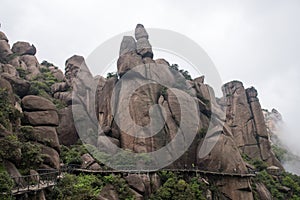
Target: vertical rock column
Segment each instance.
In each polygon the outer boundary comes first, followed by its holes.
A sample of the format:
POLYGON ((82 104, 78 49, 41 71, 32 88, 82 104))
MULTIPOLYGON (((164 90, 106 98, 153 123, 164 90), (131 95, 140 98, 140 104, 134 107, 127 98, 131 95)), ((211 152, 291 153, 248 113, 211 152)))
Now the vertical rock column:
POLYGON ((283 168, 279 161, 276 158, 273 153, 271 149, 271 145, 269 140, 267 127, 266 126, 264 117, 260 103, 258 98, 257 97, 258 94, 256 89, 253 87, 246 89, 247 98, 249 103, 255 125, 257 138, 259 145, 262 160, 267 162, 270 165, 274 165, 283 168))

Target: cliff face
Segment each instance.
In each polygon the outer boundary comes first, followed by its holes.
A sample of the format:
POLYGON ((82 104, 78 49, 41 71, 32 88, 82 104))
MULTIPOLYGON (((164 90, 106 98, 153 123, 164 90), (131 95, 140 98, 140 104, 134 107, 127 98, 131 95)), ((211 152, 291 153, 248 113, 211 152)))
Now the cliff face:
MULTIPOLYGON (((224 96, 220 99, 215 98, 213 90, 210 86, 204 83, 204 76, 187 81, 180 72, 172 70, 168 61, 161 59, 153 59, 153 53, 148 34, 143 25, 138 24, 135 30, 135 38, 126 35, 121 43, 117 65, 118 76, 107 78, 101 77, 98 81, 95 101, 96 105, 89 105, 93 100, 89 95, 90 86, 83 81, 81 85, 85 91, 72 99, 72 91, 80 91, 75 83, 78 79, 78 73, 83 71, 91 77, 83 57, 75 55, 66 61, 65 74, 55 67, 46 63, 39 64, 35 56, 36 48, 28 43, 24 42, 18 42, 10 49, 7 38, 4 33, 0 32, 0 86, 8 91, 9 103, 23 113, 24 119, 17 124, 9 123, 9 126, 1 128, 0 139, 14 131, 12 126, 31 126, 33 137, 32 141, 40 147, 45 158, 39 167, 60 169, 60 144, 68 146, 75 144, 79 140, 78 132, 89 129, 90 122, 78 130, 74 123, 72 110, 81 109, 96 112, 97 122, 101 128, 100 132, 93 135, 88 141, 99 150, 108 149, 107 140, 122 149, 137 153, 144 153, 157 151, 164 148, 177 136, 181 136, 183 142, 169 146, 162 153, 166 154, 165 160, 171 160, 176 157, 173 162, 167 162, 165 168, 180 169, 199 169, 219 174, 218 178, 212 177, 207 178, 212 184, 217 185, 222 194, 229 199, 253 199, 253 195, 249 177, 222 176, 221 174, 249 174, 248 165, 243 159, 245 155, 252 159, 257 159, 265 162, 270 166, 276 166, 283 169, 280 163, 275 157, 271 149, 268 131, 257 95, 257 91, 253 88, 245 89, 242 83, 238 81, 233 81, 225 84, 222 88, 224 96), (56 80, 52 82, 47 82, 48 94, 38 94, 33 91, 35 85, 45 70, 56 80), (216 143, 208 153, 204 153, 203 149, 210 142, 216 143), (183 151, 182 155, 172 157, 178 148, 183 151), (58 100, 64 105, 58 108, 52 103, 58 100), (188 136, 192 134, 196 136, 190 141, 188 136), (164 119, 164 124, 159 121, 154 119, 164 119), (157 131, 156 135, 151 135, 153 131, 157 131), (185 120, 184 126, 180 123, 185 120)), ((150 176, 127 176, 127 181, 137 194, 149 194, 157 189, 161 183, 155 174, 150 176), (148 189, 140 189, 141 185, 145 185, 148 189), (151 186, 150 181, 157 183, 151 186)), ((94 161, 88 153, 81 158, 87 162, 94 161)), ((157 165, 161 160, 154 160, 157 165)))

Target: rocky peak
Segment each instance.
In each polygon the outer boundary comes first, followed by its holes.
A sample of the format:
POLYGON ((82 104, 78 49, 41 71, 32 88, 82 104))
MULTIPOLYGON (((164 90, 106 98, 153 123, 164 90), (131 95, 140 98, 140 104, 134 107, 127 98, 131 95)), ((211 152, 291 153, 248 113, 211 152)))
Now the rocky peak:
POLYGON ((17 42, 13 45, 12 49, 13 53, 15 53, 19 55, 35 55, 36 53, 36 49, 34 45, 31 45, 27 42, 17 42))
POLYGON ((73 55, 73 56, 66 60, 65 65, 65 74, 66 82, 69 86, 73 86, 72 85, 74 78, 76 78, 77 74, 81 67, 81 66, 84 62, 84 57, 76 55, 73 55))
POLYGON ((247 88, 246 91, 247 96, 248 100, 249 104, 250 103, 254 101, 259 101, 257 97, 258 94, 256 89, 253 87, 249 87, 251 88, 247 88))

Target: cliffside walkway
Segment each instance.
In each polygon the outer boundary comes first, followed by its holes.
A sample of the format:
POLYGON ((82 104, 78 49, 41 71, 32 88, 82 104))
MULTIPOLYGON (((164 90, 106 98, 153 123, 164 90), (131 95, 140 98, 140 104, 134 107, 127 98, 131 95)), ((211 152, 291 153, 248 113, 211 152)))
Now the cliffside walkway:
POLYGON ((13 181, 15 182, 15 186, 11 192, 12 195, 18 195, 26 193, 39 191, 49 187, 55 186, 58 180, 63 177, 63 172, 70 173, 81 173, 104 174, 121 174, 125 173, 132 174, 143 174, 156 173, 160 171, 167 171, 183 173, 190 173, 207 175, 218 176, 225 176, 245 178, 250 177, 254 177, 257 175, 254 173, 243 174, 239 173, 228 173, 208 171, 196 169, 172 169, 150 170, 122 170, 106 169, 92 170, 88 169, 84 169, 77 165, 69 165, 66 167, 64 167, 60 170, 50 170, 44 169, 38 170, 39 174, 30 175, 18 177, 12 177, 13 181))
POLYGON ((62 177, 62 175, 60 171, 56 170, 51 170, 51 171, 44 173, 37 174, 24 176, 16 177, 12 177, 12 181, 13 180, 15 184, 11 192, 12 195, 18 195, 26 193, 39 191, 52 186, 56 185, 58 179, 62 177))
POLYGON ((166 169, 166 168, 158 170, 138 170, 126 169, 122 170, 106 169, 93 170, 87 169, 83 169, 79 166, 73 165, 69 165, 66 169, 71 172, 88 173, 111 174, 110 173, 116 174, 121 173, 135 174, 139 174, 154 173, 161 171, 167 171, 185 173, 191 173, 207 175, 223 176, 240 177, 254 177, 257 175, 254 173, 237 173, 239 172, 233 173, 227 173, 210 171, 197 169, 171 169, 166 169))

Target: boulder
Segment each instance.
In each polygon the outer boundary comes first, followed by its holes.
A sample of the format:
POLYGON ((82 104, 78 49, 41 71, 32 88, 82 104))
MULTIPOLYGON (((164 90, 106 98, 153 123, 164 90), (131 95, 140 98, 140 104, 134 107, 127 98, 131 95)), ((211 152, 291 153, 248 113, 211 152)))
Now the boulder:
POLYGON ((79 138, 77 131, 75 127, 73 118, 72 109, 72 105, 58 111, 59 119, 59 124, 57 128, 57 131, 60 143, 61 144, 68 146, 75 144, 79 138))
POLYGON ((40 75, 39 67, 39 63, 36 57, 32 55, 24 55, 20 57, 21 61, 23 61, 25 63, 26 67, 26 69, 29 73, 26 77, 26 79, 30 79, 38 75, 39 73, 40 75))
POLYGON ((143 194, 145 191, 145 186, 143 182, 143 179, 137 174, 130 174, 124 179, 127 181, 128 185, 132 187, 134 190, 138 191, 138 192, 143 194))
POLYGON ((43 145, 39 144, 40 148, 41 146, 41 151, 43 155, 44 153, 44 164, 46 164, 55 169, 59 169, 60 167, 60 160, 59 153, 54 149, 50 147, 43 145))
POLYGON ((53 69, 55 70, 51 70, 52 75, 59 81, 63 81, 65 77, 63 73, 60 69, 53 69))
POLYGON ((131 36, 124 36, 122 40, 119 52, 119 56, 121 56, 127 53, 135 53, 136 51, 136 43, 133 37, 131 36))
POLYGON ((81 67, 85 62, 84 57, 76 55, 73 55, 73 56, 66 60, 65 67, 65 77, 66 81, 69 86, 72 86, 73 80, 75 77, 76 79, 77 74, 81 67))
POLYGON ((53 97, 60 100, 64 102, 68 105, 71 105, 73 103, 74 99, 72 99, 72 93, 68 91, 63 91, 65 92, 58 92, 54 93, 53 97))
POLYGON ((2 76, 2 78, 6 79, 11 85, 15 93, 22 98, 23 97, 28 93, 30 87, 30 83, 29 82, 25 80, 9 74, 5 73, 4 73, 0 75, 2 76))
POLYGON ((7 93, 7 97, 9 101, 10 102, 6 102, 11 104, 14 105, 15 103, 15 98, 12 86, 11 86, 10 82, 9 82, 5 79, 1 78, 1 75, 0 78, 0 87, 2 90, 5 89, 7 93))
POLYGON ((149 40, 145 38, 141 38, 139 39, 138 39, 136 43, 137 53, 143 57, 148 57, 153 58, 153 54, 152 47, 149 41, 147 41, 149 40))
POLYGON ((149 38, 149 36, 146 30, 142 24, 137 24, 136 28, 135 29, 135 39, 138 40, 142 38, 144 38, 148 40, 149 38))
POLYGON ((37 126, 33 128, 33 137, 34 137, 36 141, 49 146, 53 148, 59 152, 60 150, 60 146, 58 138, 55 127, 43 126, 37 126))
POLYGON ((13 53, 10 48, 9 43, 8 45, 7 41, 3 40, 0 40, 0 61, 5 62, 3 61, 7 61, 10 59, 8 58, 12 53, 13 55, 13 53))
POLYGON ((273 200, 273 198, 270 192, 263 183, 258 183, 254 184, 256 185, 256 191, 258 195, 259 199, 268 200, 273 200))
POLYGON ((13 179, 16 185, 20 186, 24 186, 26 185, 26 181, 22 178, 18 178, 22 176, 14 164, 6 160, 4 160, 3 163, 5 169, 12 178, 13 176, 13 179))
POLYGON ((52 110, 56 110, 56 108, 54 104, 49 100, 43 97, 32 95, 27 95, 29 96, 25 96, 22 100, 22 107, 24 111, 43 111, 52 110))
POLYGON ((12 47, 12 51, 17 54, 20 55, 35 55, 36 53, 36 49, 34 45, 31 45, 27 42, 23 42, 19 41, 19 42, 14 43, 12 47))
POLYGON ((234 199, 241 200, 253 200, 254 198, 253 199, 252 189, 250 183, 250 179, 248 178, 232 177, 226 176, 221 177, 217 178, 215 183, 222 194, 227 198, 224 199, 229 199, 236 200, 234 199))
POLYGON ((66 82, 57 82, 59 83, 54 83, 51 87, 51 91, 53 94, 57 92, 64 92, 69 88, 66 82))
POLYGON ((88 153, 85 154, 81 156, 82 162, 81 168, 86 169, 90 167, 88 166, 90 166, 96 162, 94 158, 88 153))
POLYGON ((121 55, 118 59, 117 63, 118 73, 120 76, 120 77, 126 73, 128 71, 132 69, 137 66, 143 65, 143 62, 142 57, 134 52, 129 52, 131 53, 128 53, 121 55))
POLYGON ((135 200, 144 200, 144 197, 140 194, 134 190, 130 188, 129 190, 130 190, 133 195, 135 200))
POLYGON ((57 112, 53 110, 49 110, 51 111, 42 111, 28 112, 24 112, 25 123, 34 126, 57 126, 59 125, 59 121, 57 112))
POLYGON ((17 76, 18 74, 18 73, 15 67, 9 64, 5 64, 1 65, 0 63, 0 73, 7 73, 11 75, 12 76, 17 76))
POLYGON ((109 184, 108 184, 104 186, 101 191, 99 195, 99 199, 102 200, 119 200, 118 192, 115 189, 113 185, 109 184))
POLYGON ((14 57, 8 61, 8 65, 9 64, 16 68, 20 68, 24 70, 28 69, 27 68, 26 63, 25 65, 24 61, 21 60, 20 56, 15 56, 17 57, 14 57))

